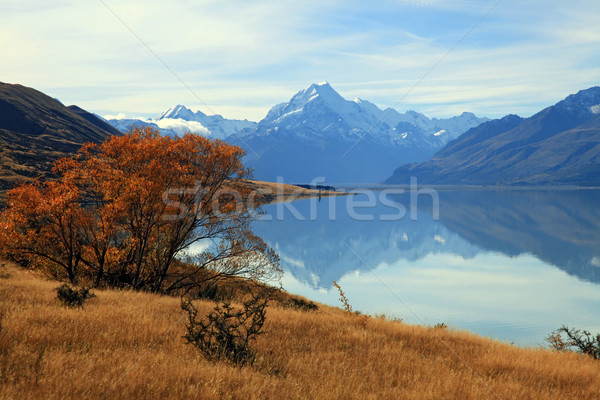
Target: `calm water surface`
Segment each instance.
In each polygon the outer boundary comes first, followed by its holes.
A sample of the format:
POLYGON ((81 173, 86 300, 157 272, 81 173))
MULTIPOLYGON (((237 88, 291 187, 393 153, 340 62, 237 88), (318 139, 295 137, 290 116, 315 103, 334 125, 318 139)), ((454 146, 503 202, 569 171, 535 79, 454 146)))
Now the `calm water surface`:
POLYGON ((282 284, 286 290, 323 303, 339 306, 339 295, 331 283, 336 280, 346 293, 354 309, 371 314, 385 314, 412 323, 431 325, 441 322, 452 327, 467 330, 523 346, 545 345, 544 336, 563 324, 600 332, 600 190, 563 191, 559 190, 438 191, 439 205, 427 193, 416 196, 375 192, 353 196, 303 200, 263 207, 266 215, 254 224, 254 231, 279 252, 285 274, 282 284))

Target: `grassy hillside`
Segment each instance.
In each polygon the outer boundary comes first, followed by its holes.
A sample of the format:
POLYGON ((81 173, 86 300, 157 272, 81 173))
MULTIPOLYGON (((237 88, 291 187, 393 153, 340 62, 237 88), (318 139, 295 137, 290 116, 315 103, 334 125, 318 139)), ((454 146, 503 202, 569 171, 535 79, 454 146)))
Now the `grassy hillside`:
MULTIPOLYGON (((31 272, 9 265, 0 268, 0 305, 3 315, 0 337, 0 399, 347 399, 597 399, 600 386, 600 363, 576 354, 522 349, 465 333, 350 315, 341 310, 321 306, 318 311, 307 312, 272 306, 267 313, 266 333, 254 344, 259 356, 255 366, 242 368, 206 361, 199 352, 184 342, 184 315, 176 298, 124 291, 96 291, 97 297, 90 300, 84 309, 66 309, 56 299, 57 282, 45 280, 31 272)), ((209 302, 199 302, 199 310, 209 311, 214 305, 209 302)))

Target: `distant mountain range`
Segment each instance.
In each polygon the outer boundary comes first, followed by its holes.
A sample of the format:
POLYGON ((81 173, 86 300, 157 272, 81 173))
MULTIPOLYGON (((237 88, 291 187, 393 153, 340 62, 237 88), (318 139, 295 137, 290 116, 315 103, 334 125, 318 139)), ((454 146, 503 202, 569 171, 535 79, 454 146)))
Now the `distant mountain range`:
POLYGON ((90 142, 100 143, 112 135, 121 135, 121 132, 114 128, 98 117, 76 106, 66 107, 58 101, 34 89, 19 85, 0 83, 0 193, 12 187, 18 182, 51 175, 54 160, 75 153, 83 143, 90 142))
POLYGON ((244 129, 253 129, 258 123, 246 120, 225 119, 220 115, 206 115, 200 111, 194 112, 188 108, 182 105, 178 105, 170 108, 155 118, 143 119, 113 118, 106 120, 110 125, 122 132, 128 132, 132 126, 139 127, 151 127, 160 130, 162 134, 174 137, 182 135, 187 132, 192 132, 213 138, 224 139, 229 136, 237 134, 244 129))
POLYGON ((600 186, 600 87, 593 87, 574 94, 528 118, 521 118, 515 115, 508 115, 501 119, 489 121, 471 129, 445 146, 428 161, 404 165, 395 170, 386 183, 408 183, 411 177, 417 177, 420 184, 508 185, 569 185, 600 186))
POLYGON ((151 125, 166 134, 177 135, 189 130, 224 139, 247 149, 245 164, 254 169, 256 179, 274 181, 281 176, 287 183, 308 183, 317 177, 324 177, 327 183, 376 183, 390 171, 397 170, 385 183, 408 183, 412 175, 422 184, 498 185, 571 185, 600 186, 600 86, 578 92, 528 118, 511 115, 492 121, 467 113, 448 119, 431 119, 412 110, 402 114, 392 109, 382 110, 372 103, 359 99, 351 101, 342 98, 328 83, 322 82, 300 91, 287 102, 275 105, 259 123, 243 120, 229 120, 217 115, 208 116, 180 105, 151 120, 114 120, 106 121, 76 106, 67 107, 39 91, 19 85, 0 83, 0 192, 12 186, 15 182, 50 175, 53 162, 58 158, 73 153, 85 142, 100 142, 112 135, 118 135, 132 125, 151 125))
POLYGON ((323 176, 329 183, 372 183, 380 181, 385 177, 385 171, 392 171, 399 163, 425 160, 445 144, 470 128, 488 120, 469 113, 446 119, 431 119, 412 110, 402 114, 391 108, 382 111, 375 104, 359 99, 348 101, 341 96, 325 81, 300 91, 287 102, 274 106, 263 120, 257 123, 244 120, 228 120, 218 115, 208 116, 179 105, 151 120, 108 120, 115 127, 125 132, 132 125, 150 125, 158 128, 166 135, 180 134, 187 130, 213 137, 224 139, 245 149, 247 153, 245 164, 254 169, 255 179, 275 181, 281 176, 286 182, 306 183, 323 176))

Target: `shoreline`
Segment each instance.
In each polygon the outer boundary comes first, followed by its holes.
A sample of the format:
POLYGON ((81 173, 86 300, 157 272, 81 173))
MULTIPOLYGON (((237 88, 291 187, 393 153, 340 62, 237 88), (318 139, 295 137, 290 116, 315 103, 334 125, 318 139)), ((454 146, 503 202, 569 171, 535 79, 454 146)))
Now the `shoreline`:
POLYGON ((252 180, 248 180, 244 183, 255 193, 257 193, 257 200, 262 204, 269 204, 285 202, 317 197, 325 197, 344 196, 352 193, 342 191, 321 190, 315 189, 309 189, 290 184, 252 180))

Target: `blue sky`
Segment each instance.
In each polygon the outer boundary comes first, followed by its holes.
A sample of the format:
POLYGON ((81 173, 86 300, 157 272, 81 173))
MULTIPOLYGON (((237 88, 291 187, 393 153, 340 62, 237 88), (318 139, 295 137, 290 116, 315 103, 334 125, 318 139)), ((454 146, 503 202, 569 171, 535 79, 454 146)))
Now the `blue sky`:
POLYGON ((600 84, 600 2, 596 0, 571 1, 457 0, 374 1, 264 1, 184 0, 162 1, 96 0, 82 1, 60 0, 0 0, 0 81, 31 86, 61 100, 64 104, 75 104, 101 115, 123 113, 130 117, 155 115, 178 103, 209 114, 219 113, 229 118, 261 119, 272 105, 288 100, 294 93, 314 82, 326 80, 346 98, 362 97, 382 107, 394 106, 399 111, 413 109, 434 117, 446 117, 468 111, 495 118, 512 112, 527 116, 579 90, 600 84))

